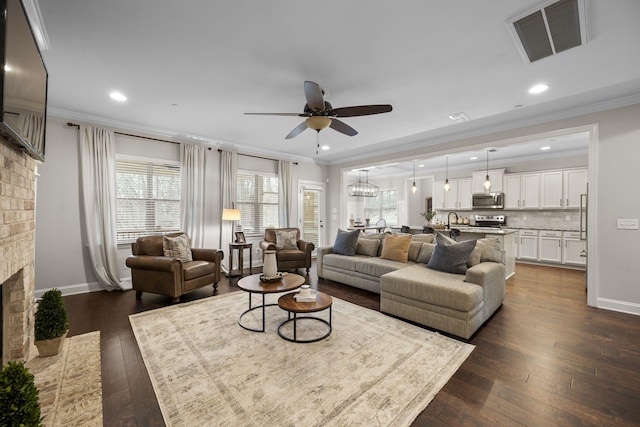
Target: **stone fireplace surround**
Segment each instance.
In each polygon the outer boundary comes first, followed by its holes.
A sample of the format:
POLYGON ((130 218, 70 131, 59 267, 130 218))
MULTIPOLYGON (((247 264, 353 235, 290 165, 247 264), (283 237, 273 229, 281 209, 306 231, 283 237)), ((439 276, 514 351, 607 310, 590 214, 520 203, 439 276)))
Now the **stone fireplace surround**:
POLYGON ((0 287, 2 308, 0 325, 2 329, 2 365, 11 360, 28 361, 33 342, 35 267, 35 205, 37 162, 0 136, 0 287))

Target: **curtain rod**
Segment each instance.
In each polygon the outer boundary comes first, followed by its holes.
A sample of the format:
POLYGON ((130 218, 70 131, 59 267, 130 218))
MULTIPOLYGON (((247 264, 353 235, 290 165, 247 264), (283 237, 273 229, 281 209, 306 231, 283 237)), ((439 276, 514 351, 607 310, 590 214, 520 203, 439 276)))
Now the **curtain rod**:
MULTIPOLYGON (((273 161, 278 161, 278 159, 276 159, 260 156, 248 154, 238 153, 238 155, 255 158, 273 161)), ((298 162, 291 162, 295 165, 298 165, 298 162)), ((220 152, 224 151, 221 149, 216 150, 219 152, 220 152)))
MULTIPOLYGON (((156 138, 137 135, 126 133, 115 131, 114 130, 114 134, 115 134, 137 138, 150 140, 154 141, 170 143, 175 144, 180 144, 180 142, 170 141, 162 139, 156 138)), ((71 122, 67 122, 67 126, 70 127, 74 127, 79 128, 79 125, 71 122)), ((209 151, 210 149, 211 151, 211 147, 207 147, 209 151)))

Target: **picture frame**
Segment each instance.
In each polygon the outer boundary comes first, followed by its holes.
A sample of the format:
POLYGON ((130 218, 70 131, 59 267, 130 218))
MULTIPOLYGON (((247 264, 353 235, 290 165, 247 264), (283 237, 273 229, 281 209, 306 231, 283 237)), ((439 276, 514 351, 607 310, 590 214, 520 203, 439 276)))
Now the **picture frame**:
POLYGON ((238 232, 235 232, 235 242, 238 243, 246 243, 244 232, 240 231, 236 231, 238 232))

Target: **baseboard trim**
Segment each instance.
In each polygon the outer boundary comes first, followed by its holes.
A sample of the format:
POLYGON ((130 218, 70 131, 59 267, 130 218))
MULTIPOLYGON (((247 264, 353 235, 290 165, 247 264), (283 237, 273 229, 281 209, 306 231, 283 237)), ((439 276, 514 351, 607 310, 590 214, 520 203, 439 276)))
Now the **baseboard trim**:
MULTIPOLYGON (((56 288, 62 292, 63 296, 79 294, 92 292, 104 290, 97 282, 93 282, 89 283, 78 284, 58 287, 56 288)), ((54 288, 47 288, 43 289, 35 289, 34 294, 35 298, 41 298, 44 293, 49 290, 54 288)))
POLYGON ((640 304, 622 301, 603 298, 598 297, 597 300, 597 307, 599 308, 630 314, 636 315, 640 315, 640 304))

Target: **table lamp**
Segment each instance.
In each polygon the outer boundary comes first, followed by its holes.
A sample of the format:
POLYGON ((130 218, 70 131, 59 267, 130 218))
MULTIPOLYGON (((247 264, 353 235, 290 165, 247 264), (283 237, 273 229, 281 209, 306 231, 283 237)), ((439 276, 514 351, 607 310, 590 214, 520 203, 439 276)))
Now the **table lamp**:
MULTIPOLYGON (((223 221, 233 221, 233 222, 241 220, 241 213, 239 209, 223 209, 222 218, 223 221)), ((236 224, 232 223, 232 229, 231 242, 235 241, 234 237, 235 225, 236 224)))

